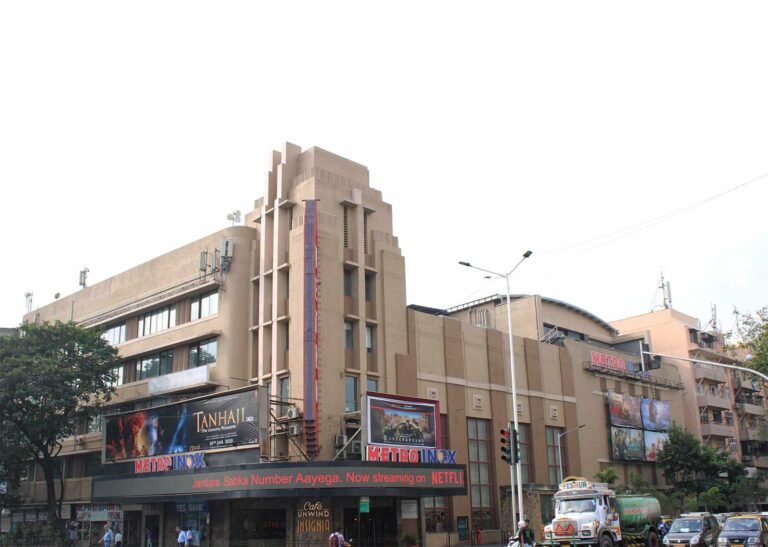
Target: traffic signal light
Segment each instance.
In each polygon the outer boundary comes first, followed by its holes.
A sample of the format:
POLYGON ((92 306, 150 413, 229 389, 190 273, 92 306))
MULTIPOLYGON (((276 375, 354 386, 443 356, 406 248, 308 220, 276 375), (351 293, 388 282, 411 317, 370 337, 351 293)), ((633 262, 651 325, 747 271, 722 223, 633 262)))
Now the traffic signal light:
POLYGON ((643 370, 655 370, 661 368, 661 357, 654 355, 644 353, 642 354, 643 366, 643 370))
POLYGON ((518 432, 513 429, 503 429, 499 431, 501 435, 500 441, 501 449, 501 459, 509 465, 514 465, 520 461, 519 447, 518 432))
POLYGON ((504 429, 500 430, 501 436, 500 441, 501 455, 501 459, 509 465, 513 465, 512 446, 512 441, 509 429, 504 429))

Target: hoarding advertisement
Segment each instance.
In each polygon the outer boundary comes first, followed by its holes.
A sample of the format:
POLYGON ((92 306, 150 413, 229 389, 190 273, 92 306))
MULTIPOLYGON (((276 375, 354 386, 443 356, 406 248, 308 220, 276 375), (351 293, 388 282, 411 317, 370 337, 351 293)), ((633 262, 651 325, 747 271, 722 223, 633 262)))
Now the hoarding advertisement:
POLYGON ((668 433, 645 431, 644 435, 645 449, 645 459, 650 462, 656 462, 658 452, 662 449, 664 444, 668 441, 669 437, 668 433))
POLYGON ((439 423, 439 403, 435 401, 375 395, 369 394, 367 398, 367 415, 368 433, 367 444, 384 446, 440 448, 438 444, 439 435, 436 428, 439 423))
POLYGON ((610 425, 614 426, 642 428, 641 411, 641 398, 613 392, 607 392, 606 397, 610 421, 610 425))
POLYGON ((670 412, 670 403, 667 401, 663 401, 643 398, 641 403, 642 417, 644 428, 648 430, 663 431, 669 430, 671 425, 670 412))
POLYGON ((622 460, 643 461, 645 458, 643 430, 639 430, 620 427, 611 427, 612 460, 622 460))
POLYGON ((170 405, 106 417, 105 450, 105 461, 114 462, 128 459, 248 446, 259 446, 259 398, 257 388, 204 398, 191 400, 170 405))

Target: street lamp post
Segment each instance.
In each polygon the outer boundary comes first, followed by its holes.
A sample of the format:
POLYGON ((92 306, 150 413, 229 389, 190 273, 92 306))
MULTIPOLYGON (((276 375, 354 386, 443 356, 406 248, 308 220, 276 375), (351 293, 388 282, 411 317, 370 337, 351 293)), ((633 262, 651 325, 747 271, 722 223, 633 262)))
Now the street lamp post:
MULTIPOLYGON (((458 264, 490 274, 491 277, 504 278, 506 282, 508 337, 510 360, 511 387, 512 389, 512 413, 515 436, 519 439, 519 428, 517 410, 517 396, 515 366, 512 331, 511 312, 511 299, 509 279, 511 274, 518 268, 523 261, 532 255, 532 251, 527 250, 522 256, 519 262, 506 274, 497 272, 474 266, 467 262, 460 261, 458 264)), ((517 485, 517 495, 519 511, 519 519, 524 521, 524 514, 522 484, 522 471, 521 462, 517 461, 514 468, 510 467, 510 481, 511 495, 513 506, 512 520, 515 521, 514 506, 514 495, 515 476, 517 485)), ((512 450, 518 450, 515 445, 512 450)))
POLYGON ((582 428, 586 427, 586 424, 582 424, 575 428, 557 434, 557 450, 558 462, 559 476, 559 480, 558 484, 562 483, 563 479, 563 469, 561 447, 561 438, 566 435, 572 432, 577 431, 582 428))

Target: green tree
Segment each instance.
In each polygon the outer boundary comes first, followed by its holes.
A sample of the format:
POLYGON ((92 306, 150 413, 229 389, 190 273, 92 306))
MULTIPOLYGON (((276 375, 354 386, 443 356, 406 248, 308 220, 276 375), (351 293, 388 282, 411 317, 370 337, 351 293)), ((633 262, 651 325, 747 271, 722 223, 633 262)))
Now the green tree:
POLYGON ((686 496, 699 493, 703 489, 701 483, 705 475, 705 470, 712 469, 708 458, 712 455, 705 451, 699 439, 694 435, 677 424, 673 424, 669 434, 669 438, 657 455, 657 463, 662 467, 665 478, 686 496))
MULTIPOLYGON (((61 499, 56 499, 55 476, 62 440, 76 433, 77 426, 99 415, 101 406, 109 401, 114 391, 115 370, 120 364, 116 349, 101 338, 100 331, 82 328, 74 323, 25 324, 18 328, 18 336, 0 337, 0 431, 7 433, 13 444, 12 455, 0 454, 6 465, 12 468, 21 460, 33 460, 42 470, 45 478, 49 526, 54 527, 60 518, 61 499)), ((63 496, 63 477, 60 489, 63 496)))
POLYGON ((616 471, 613 467, 607 467, 607 468, 595 474, 595 478, 600 482, 605 483, 609 485, 613 485, 616 481, 618 479, 618 475, 616 471))
POLYGON ((725 347, 734 351, 741 350, 752 357, 747 360, 747 366, 768 375, 768 305, 753 313, 741 314, 737 311, 733 312, 736 319, 736 327, 733 332, 728 337, 736 340, 725 347))

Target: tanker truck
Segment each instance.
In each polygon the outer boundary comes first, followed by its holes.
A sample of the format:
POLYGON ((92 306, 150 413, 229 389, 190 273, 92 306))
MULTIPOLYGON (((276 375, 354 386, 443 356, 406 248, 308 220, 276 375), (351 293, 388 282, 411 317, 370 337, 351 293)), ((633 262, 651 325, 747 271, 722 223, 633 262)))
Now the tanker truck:
POLYGON ((659 547, 659 535, 656 526, 660 516, 660 505, 654 497, 639 495, 617 495, 607 484, 592 482, 580 477, 567 477, 560 486, 554 497, 555 505, 555 519, 544 528, 544 544, 554 547, 571 547, 571 545, 593 545, 601 547, 634 546, 659 547))

